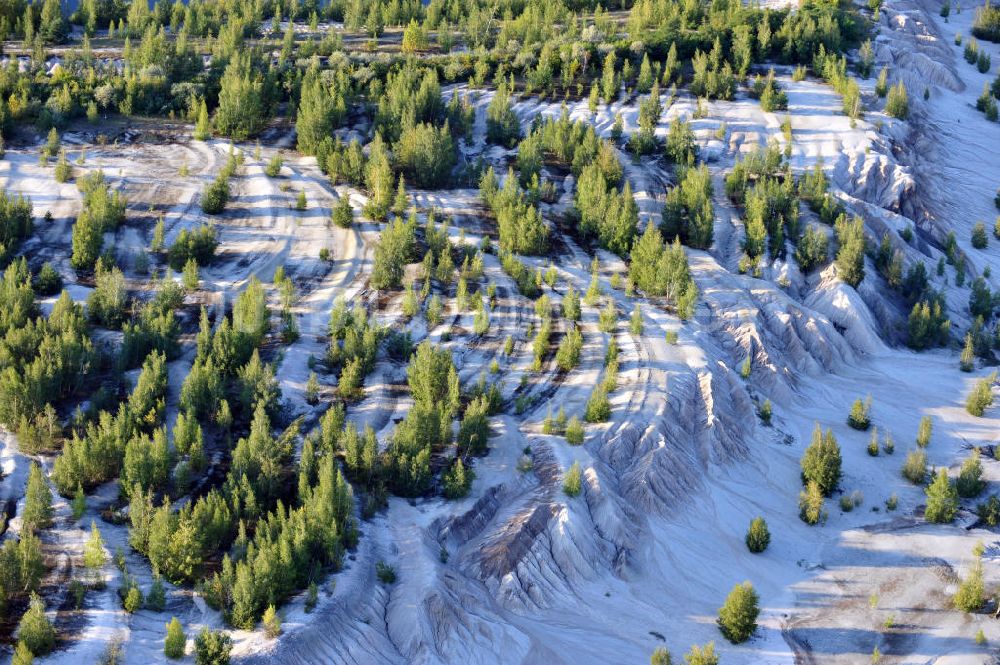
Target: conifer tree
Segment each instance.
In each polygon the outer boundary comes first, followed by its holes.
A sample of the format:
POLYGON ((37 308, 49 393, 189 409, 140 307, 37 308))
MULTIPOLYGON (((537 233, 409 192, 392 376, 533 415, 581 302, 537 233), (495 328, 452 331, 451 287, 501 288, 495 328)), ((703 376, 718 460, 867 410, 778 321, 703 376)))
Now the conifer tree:
POLYGON ((18 639, 33 655, 43 656, 49 653, 55 645, 56 633, 54 628, 46 615, 43 601, 36 593, 32 593, 27 610, 21 618, 18 628, 18 639))
POLYGON ((929 522, 938 523, 948 523, 953 520, 958 508, 958 493, 955 486, 948 477, 946 469, 941 468, 933 482, 926 488, 927 502, 925 510, 925 517, 929 522))
POLYGON ((31 462, 25 497, 25 506, 22 513, 22 522, 24 530, 33 531, 51 526, 53 513, 51 492, 40 468, 37 463, 31 462))
POLYGON ((760 553, 767 549, 770 542, 770 533, 763 517, 758 516, 752 520, 746 535, 745 540, 747 546, 750 552, 755 553, 760 553))
POLYGON ((841 474, 841 457, 840 448, 833 433, 829 428, 824 435, 818 423, 814 430, 811 443, 801 458, 802 477, 805 484, 815 483, 822 495, 827 496, 837 488, 841 474))
POLYGON ((985 602, 982 559, 977 555, 967 575, 962 581, 957 591, 953 597, 955 608, 963 612, 970 613, 980 610, 985 602))
POLYGON ((171 621, 166 624, 167 631, 164 643, 164 654, 167 658, 174 659, 184 658, 186 643, 186 637, 181 623, 176 617, 172 617, 171 621))
POLYGON ((758 595, 749 581, 734 586, 724 604, 719 611, 718 624, 723 635, 731 642, 735 644, 744 642, 752 636, 757 626, 756 621, 759 614, 758 595))
POLYGON ((806 487, 799 495, 799 515, 802 520, 810 525, 815 525, 825 519, 825 512, 823 508, 824 498, 819 486, 815 481, 809 481, 806 487))

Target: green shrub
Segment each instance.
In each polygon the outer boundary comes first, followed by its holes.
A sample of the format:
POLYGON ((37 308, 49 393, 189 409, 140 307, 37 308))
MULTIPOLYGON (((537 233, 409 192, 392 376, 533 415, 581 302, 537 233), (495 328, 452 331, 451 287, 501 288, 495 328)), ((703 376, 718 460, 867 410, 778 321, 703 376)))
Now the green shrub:
POLYGON ((724 637, 732 643, 737 644, 747 641, 754 633, 757 626, 756 621, 760 611, 758 606, 759 598, 751 583, 747 581, 733 587, 724 604, 720 609, 717 623, 724 637))
POLYGON ((564 475, 563 484, 563 493, 572 498, 576 497, 581 493, 581 470, 579 462, 574 462, 564 475))
POLYGON ((771 537, 766 522, 762 517, 758 516, 752 520, 745 537, 746 544, 750 552, 755 553, 760 553, 766 550, 770 542, 771 537))

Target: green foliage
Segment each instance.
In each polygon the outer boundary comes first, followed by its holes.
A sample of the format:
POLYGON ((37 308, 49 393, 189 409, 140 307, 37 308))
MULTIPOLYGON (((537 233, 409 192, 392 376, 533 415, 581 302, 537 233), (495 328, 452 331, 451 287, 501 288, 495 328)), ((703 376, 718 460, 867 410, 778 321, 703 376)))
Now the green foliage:
POLYGON ((56 632, 46 615, 43 601, 36 593, 32 593, 30 598, 29 605, 18 625, 18 638, 20 643, 24 644, 33 655, 42 656, 47 654, 54 648, 56 639, 56 632))
POLYGON ((269 639, 273 639, 277 637, 281 634, 281 620, 273 604, 268 606, 263 615, 262 622, 265 634, 269 639))
POLYGON ((511 169, 508 173, 503 189, 499 189, 494 172, 491 166, 483 175, 480 182, 480 189, 484 202, 496 216, 499 233, 499 243, 502 250, 526 254, 542 254, 547 247, 549 231, 536 206, 532 204, 518 186, 511 169))
POLYGON ((353 222, 353 210, 348 196, 342 196, 338 199, 338 203, 335 205, 331 214, 331 219, 334 224, 341 228, 350 228, 353 222))
POLYGON ((592 163, 582 170, 576 187, 575 204, 580 220, 579 229, 582 234, 595 237, 604 248, 623 256, 627 254, 635 237, 638 220, 638 208, 632 195, 631 186, 627 181, 621 191, 607 181, 600 164, 592 163))
POLYGON ((168 261, 172 269, 179 271, 184 269, 189 261, 194 260, 198 266, 204 266, 210 263, 214 257, 217 246, 216 232, 213 226, 209 224, 204 224, 197 229, 190 230, 181 228, 174 243, 169 249, 168 261))
POLYGON ((604 384, 599 384, 591 393, 585 406, 584 421, 591 423, 596 423, 605 422, 610 419, 611 409, 607 389, 604 384))
POLYGON ((423 123, 404 128, 399 139, 393 146, 396 161, 398 166, 408 181, 422 188, 440 188, 451 181, 451 173, 457 161, 455 146, 447 120, 442 127, 436 128, 430 124, 423 123))
POLYGON ((72 514, 74 520, 79 520, 86 510, 87 505, 86 502, 86 498, 82 486, 78 484, 72 503, 72 514))
POLYGON ((230 196, 230 192, 228 178, 221 174, 203 189, 201 200, 201 207, 203 211, 208 214, 218 214, 223 212, 230 196))
POLYGON ((973 449, 970 453, 969 457, 963 462, 959 475, 956 481, 956 489, 959 496, 963 498, 974 498, 980 495, 985 488, 986 484, 982 479, 982 464, 980 460, 980 454, 978 449, 973 449))
POLYGON ((801 458, 802 475, 804 484, 816 483, 817 487, 823 496, 828 496, 837 488, 841 475, 841 458, 840 449, 832 430, 828 429, 824 435, 817 422, 814 430, 811 443, 801 458))
POLYGON ((24 507, 22 511, 22 524, 24 529, 29 532, 46 528, 52 524, 53 513, 51 492, 40 468, 37 463, 32 461, 26 488, 24 507))
POLYGON ((756 621, 759 614, 759 598, 750 581, 735 585, 727 597, 725 603, 719 610, 718 625, 725 638, 735 644, 747 641, 753 634, 757 626, 756 621))
POLYGON ((45 262, 42 266, 34 282, 34 288, 39 295, 47 296, 54 295, 60 292, 63 286, 63 281, 62 277, 49 262, 45 262))
POLYGON ((650 656, 650 665, 672 665, 671 655, 665 647, 657 647, 650 656))
POLYGON ((978 380, 966 400, 966 409, 969 414, 978 417, 983 417, 985 410, 993 404, 994 400, 992 389, 992 385, 996 379, 995 373, 987 377, 978 380))
MULTIPOLYGON (((345 76, 325 77, 318 67, 310 66, 303 79, 295 124, 298 150, 306 154, 316 154, 319 145, 333 134, 333 130, 341 124, 346 116, 349 99, 348 93, 350 86, 345 76)), ((267 175, 276 178, 281 167, 280 158, 275 157, 269 165, 267 175), (272 174, 273 160, 278 159, 277 167, 272 174)))
POLYGON ((232 646, 232 640, 226 633, 219 631, 211 631, 205 626, 195 639, 195 665, 229 665, 232 646))
POLYGON ((174 659, 184 658, 186 643, 186 637, 181 623, 176 617, 172 617, 171 621, 166 624, 167 631, 164 643, 164 654, 167 658, 174 659))
POLYGON ((971 31, 973 35, 981 39, 993 42, 1000 42, 1000 8, 994 4, 990 3, 985 3, 976 9, 975 15, 971 31))
POLYGON ((977 513, 980 520, 989 527, 994 527, 1000 524, 1000 499, 995 495, 989 498, 985 503, 982 503, 977 506, 977 513))
POLYGON ((566 441, 571 445, 580 445, 584 442, 585 433, 583 424, 577 416, 572 416, 566 425, 565 434, 566 441))
POLYGON ((706 249, 711 246, 713 235, 714 211, 711 200, 713 189, 710 175, 706 166, 702 165, 696 168, 687 168, 679 170, 679 185, 668 191, 663 214, 663 223, 666 236, 670 239, 679 237, 682 243, 695 248, 706 249))
POLYGON ((411 261, 416 248, 415 233, 415 223, 411 221, 405 222, 397 218, 384 228, 375 249, 374 263, 370 280, 373 287, 378 289, 395 288, 400 286, 405 265, 411 261))
POLYGON ((560 342, 556 355, 556 362, 559 368, 564 371, 568 371, 574 368, 579 364, 580 356, 583 344, 583 338, 581 333, 576 325, 572 325, 568 327, 566 334, 560 342))
POLYGON ((745 537, 746 544, 750 552, 755 553, 760 553, 766 550, 770 542, 771 536, 764 518, 759 516, 754 518, 751 522, 745 537))
POLYGON ((490 143, 494 143, 509 148, 514 146, 521 136, 521 128, 519 120, 511 108, 510 99, 510 92, 505 84, 500 84, 486 110, 486 119, 487 139, 490 143))
POLYGON ((838 241, 840 246, 836 256, 836 263, 839 275, 843 281, 856 288, 864 278, 865 274, 864 266, 865 248, 865 242, 863 222, 859 216, 848 222, 846 216, 841 216, 835 223, 838 241))
POLYGON ((461 458, 457 458, 451 466, 442 476, 442 492, 445 497, 449 499, 455 499, 462 498, 468 495, 475 474, 471 470, 467 470, 461 458))
POLYGON ((376 564, 376 575, 381 583, 388 585, 395 584, 397 577, 394 567, 382 561, 378 561, 376 564))
POLYGON ((679 316, 683 319, 691 318, 697 294, 697 290, 690 273, 686 254, 677 237, 673 243, 664 243, 659 229, 654 224, 648 224, 644 232, 635 242, 632 248, 629 272, 632 282, 642 291, 651 296, 665 296, 675 304, 679 316))
POLYGON ((982 222, 976 222, 973 228, 971 238, 971 243, 974 248, 983 249, 988 245, 988 237, 986 231, 985 224, 982 222))
POLYGON ((851 428, 862 431, 866 431, 870 427, 871 421, 870 417, 871 401, 871 397, 869 396, 863 400, 859 398, 855 400, 850 411, 847 422, 851 428))
POLYGON ((924 349, 945 344, 949 338, 950 328, 950 323, 939 299, 923 300, 914 304, 908 319, 907 327, 908 337, 907 343, 914 349, 924 349))
POLYGON ((902 468, 902 475, 907 479, 914 484, 919 485, 923 484, 926 478, 927 470, 926 454, 921 449, 909 452, 902 468))
POLYGON ((258 71, 262 65, 257 55, 249 50, 241 50, 236 52, 230 60, 221 78, 218 105, 214 118, 215 129, 221 134, 238 141, 243 141, 259 133, 264 127, 268 118, 268 105, 266 99, 264 76, 258 71))
POLYGON ((581 470, 579 462, 574 462, 565 473, 563 479, 563 491, 566 496, 573 498, 579 495, 581 491, 581 470))
POLYGON ((962 612, 971 613, 981 609, 985 601, 982 561, 980 557, 976 557, 966 577, 962 581, 952 600, 956 608, 962 612))
POLYGON ((885 109, 887 114, 898 119, 906 119, 909 114, 909 106, 907 90, 901 79, 897 84, 889 89, 885 109))
POLYGON ((714 642, 710 642, 702 646, 692 645, 688 653, 684 656, 686 665, 719 665, 719 658, 715 651, 714 642))
POLYGON ((19 641, 16 645, 12 656, 11 665, 32 665, 34 661, 34 657, 28 646, 23 641, 19 641))
POLYGON ((166 598, 162 577, 158 574, 154 574, 153 581, 145 599, 145 604, 148 609, 158 612, 162 612, 165 608, 166 598))
POLYGON ((823 508, 824 500, 823 494, 818 484, 814 481, 809 481, 805 489, 799 494, 799 515, 801 520, 810 525, 815 525, 825 520, 826 514, 823 508))
POLYGON ((948 523, 953 520, 958 508, 958 491, 948 477, 946 469, 941 468, 936 476, 934 481, 926 488, 927 502, 925 514, 927 521, 935 523, 948 523))

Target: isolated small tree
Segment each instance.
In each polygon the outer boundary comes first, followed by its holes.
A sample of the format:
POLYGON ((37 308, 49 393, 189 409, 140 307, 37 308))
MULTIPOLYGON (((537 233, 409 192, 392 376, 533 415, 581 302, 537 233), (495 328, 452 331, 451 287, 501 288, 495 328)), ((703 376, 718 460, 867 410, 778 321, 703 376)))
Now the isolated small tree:
POLYGON ((961 583, 953 598, 953 602, 957 610, 969 613, 979 611, 985 602, 984 591, 983 570, 981 558, 977 555, 966 577, 961 583))
POLYGON ((283 158, 279 155, 274 155, 269 161, 265 169, 265 173, 268 177, 275 178, 280 175, 283 164, 283 158))
POLYGON ((640 306, 636 304, 633 310, 630 321, 630 330, 633 335, 641 335, 643 331, 643 320, 640 306))
POLYGON ((799 515, 802 520, 810 525, 816 525, 825 519, 825 512, 823 508, 824 498, 818 484, 814 481, 810 481, 804 490, 799 494, 799 515))
POLYGON ((717 622, 722 634, 731 642, 735 644, 747 641, 753 634, 757 626, 756 621, 759 615, 759 598, 751 583, 747 581, 733 587, 720 610, 717 622))
POLYGON ((988 245, 988 238, 985 225, 982 221, 976 222, 973 228, 971 236, 971 243, 974 248, 983 249, 988 245))
POLYGON ((931 416, 923 416, 920 421, 918 427, 916 442, 919 448, 925 448, 929 445, 933 429, 933 421, 931 416))
POLYGON ((901 79, 896 85, 889 89, 885 109, 887 114, 898 119, 907 119, 909 112, 909 107, 907 90, 905 85, 901 79))
POLYGON ((577 416, 573 416, 569 420, 566 426, 565 435, 567 442, 572 445, 579 445, 583 443, 585 435, 583 424, 577 416))
POLYGON ((867 451, 870 456, 874 457, 878 456, 880 448, 879 449, 878 429, 873 427, 867 448, 867 451))
POLYGON ((304 211, 307 207, 307 198, 304 190, 300 190, 297 196, 295 205, 295 209, 299 211, 304 211))
POLYGON ((317 404, 319 400, 319 385, 318 378, 315 372, 310 372, 306 385, 304 393, 304 397, 307 403, 311 405, 317 404))
POLYGON ((992 391, 992 385, 996 377, 995 373, 988 377, 981 379, 977 382, 967 398, 966 405, 966 409, 969 414, 978 417, 982 417, 986 409, 993 404, 994 399, 992 391))
POLYGON ((802 478, 805 483, 815 482, 819 490, 824 496, 828 496, 838 485, 841 475, 841 456, 840 449, 831 429, 824 434, 817 423, 813 432, 811 444, 806 450, 801 459, 802 478))
POLYGON ((176 617, 172 617, 171 621, 166 624, 167 631, 164 643, 164 653, 167 658, 174 659, 183 658, 185 654, 186 642, 186 637, 181 623, 176 617))
POLYGON ((755 553, 760 553, 766 550, 770 542, 771 538, 767 524, 763 517, 757 516, 751 522, 745 537, 746 544, 750 552, 755 553))
POLYGON ((759 415, 762 421, 765 425, 769 425, 771 423, 772 415, 772 405, 770 399, 765 399, 761 405, 759 409, 759 415))
POLYGON ((975 366, 975 350, 973 340, 971 333, 967 333, 963 350, 960 356, 959 369, 964 372, 972 372, 975 366))
POLYGON ((864 400, 856 399, 853 404, 848 419, 848 424, 854 429, 864 431, 868 429, 871 423, 870 417, 871 397, 869 396, 864 400))
POLYGON ((83 556, 83 562, 85 567, 93 571, 99 571, 107 562, 107 556, 102 538, 95 521, 92 520, 91 527, 91 534, 84 547, 83 556))
POLYGON ((571 498, 579 495, 581 491, 581 471, 579 462, 574 462, 564 475, 563 484, 563 492, 571 498))

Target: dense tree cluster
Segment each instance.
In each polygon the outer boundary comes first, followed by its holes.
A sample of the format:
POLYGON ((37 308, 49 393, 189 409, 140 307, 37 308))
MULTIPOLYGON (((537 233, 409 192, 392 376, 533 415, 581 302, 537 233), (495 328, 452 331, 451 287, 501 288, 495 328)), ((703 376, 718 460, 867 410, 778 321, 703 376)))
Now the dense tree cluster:
POLYGON ((677 237, 686 245, 703 250, 710 247, 713 239, 714 209, 711 199, 713 191, 711 177, 706 166, 702 165, 697 167, 679 169, 679 184, 668 191, 666 203, 663 212, 663 224, 666 237, 671 240, 677 237))
POLYGON ((96 354, 89 336, 83 309, 64 292, 54 305, 48 317, 38 316, 31 287, 31 276, 23 258, 10 264, 5 271, 0 286, 0 348, 3 352, 0 356, 0 422, 11 429, 30 423, 44 426, 46 404, 54 403, 75 393, 85 385, 96 361, 96 354))
POLYGON ((654 224, 648 224, 642 236, 636 239, 632 248, 629 267, 630 277, 635 286, 647 294, 653 296, 666 296, 675 306, 679 315, 683 320, 691 317, 697 294, 697 289, 690 274, 685 251, 676 237, 673 243, 664 243, 661 232, 654 224))

